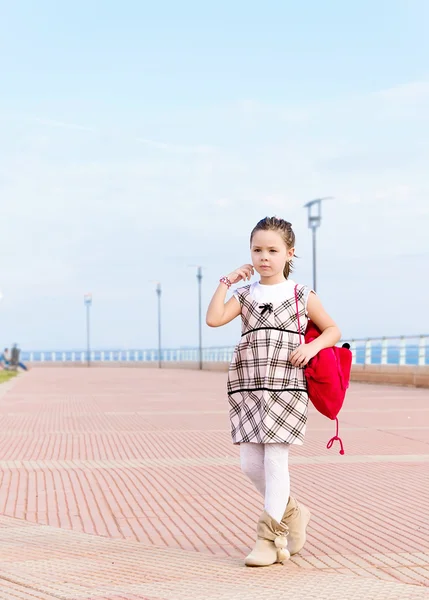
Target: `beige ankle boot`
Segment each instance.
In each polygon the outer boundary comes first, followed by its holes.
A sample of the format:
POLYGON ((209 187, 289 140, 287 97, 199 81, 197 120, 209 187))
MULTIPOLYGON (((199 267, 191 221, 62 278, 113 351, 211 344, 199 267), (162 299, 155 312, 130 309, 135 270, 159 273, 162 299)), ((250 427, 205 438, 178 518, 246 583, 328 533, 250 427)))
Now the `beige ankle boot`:
POLYGON ((306 541, 306 529, 310 520, 311 516, 310 510, 302 504, 299 504, 296 499, 290 496, 288 504, 281 523, 287 527, 289 531, 288 540, 288 548, 291 555, 297 554, 303 547, 306 541))
POLYGON ((288 544, 287 538, 288 532, 287 526, 272 519, 265 510, 258 522, 257 529, 257 539, 255 547, 245 560, 245 565, 254 567, 271 565, 277 562, 282 562, 290 559, 290 554, 287 548, 288 544))

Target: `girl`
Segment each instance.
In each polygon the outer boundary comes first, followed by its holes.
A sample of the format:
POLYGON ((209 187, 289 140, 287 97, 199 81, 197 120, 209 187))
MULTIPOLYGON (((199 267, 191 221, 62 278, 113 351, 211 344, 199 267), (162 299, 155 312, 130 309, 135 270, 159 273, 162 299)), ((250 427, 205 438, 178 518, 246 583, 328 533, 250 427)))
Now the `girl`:
POLYGON ((309 317, 323 333, 311 343, 300 345, 296 309, 295 284, 289 277, 294 256, 295 236, 290 223, 277 217, 267 217, 259 222, 251 233, 250 240, 252 264, 246 264, 222 278, 208 308, 206 321, 209 326, 220 327, 242 314, 242 337, 235 349, 228 376, 228 393, 233 444, 240 444, 240 459, 242 471, 249 477, 264 498, 264 510, 257 524, 257 539, 255 547, 245 560, 246 566, 267 566, 285 560, 302 549, 306 540, 306 528, 310 519, 310 511, 291 496, 288 462, 290 444, 303 444, 307 420, 308 402, 304 366, 323 348, 334 346, 340 339, 341 333, 313 291, 303 285, 296 286, 302 334, 304 334, 309 317), (237 289, 230 300, 225 303, 226 294, 231 285, 241 281, 250 280, 256 269, 261 281, 237 289))

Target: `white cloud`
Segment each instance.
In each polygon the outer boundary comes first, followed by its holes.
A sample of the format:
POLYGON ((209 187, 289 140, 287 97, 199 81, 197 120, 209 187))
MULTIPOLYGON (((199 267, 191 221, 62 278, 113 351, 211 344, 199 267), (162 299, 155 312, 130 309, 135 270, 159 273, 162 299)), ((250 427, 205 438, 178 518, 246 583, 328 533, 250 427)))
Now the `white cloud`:
POLYGON ((175 153, 184 154, 208 154, 216 151, 216 148, 207 145, 198 145, 192 146, 177 144, 169 142, 161 142, 148 139, 141 138, 137 138, 137 141, 141 143, 150 147, 175 153))
POLYGON ((373 102, 379 107, 381 115, 385 118, 409 118, 428 119, 429 113, 427 109, 429 101, 429 82, 425 81, 411 82, 376 92, 369 97, 369 102, 373 102))
POLYGON ((220 198, 216 200, 215 200, 214 204, 219 207, 222 208, 226 208, 232 205, 229 199, 225 198, 220 198))
POLYGON ((69 129, 86 132, 90 132, 91 133, 95 131, 94 128, 84 126, 72 123, 67 123, 50 119, 36 118, 35 117, 34 122, 46 126, 60 128, 69 129))

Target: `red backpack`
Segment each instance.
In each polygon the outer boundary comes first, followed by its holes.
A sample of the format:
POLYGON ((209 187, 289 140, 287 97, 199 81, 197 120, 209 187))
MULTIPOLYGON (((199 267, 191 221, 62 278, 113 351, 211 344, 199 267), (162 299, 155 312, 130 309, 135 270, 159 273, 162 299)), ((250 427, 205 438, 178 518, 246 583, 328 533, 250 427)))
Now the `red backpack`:
MULTIPOLYGON (((349 344, 345 343, 342 347, 332 347, 321 350, 316 356, 311 359, 305 369, 305 374, 309 399, 319 412, 330 419, 336 421, 336 435, 326 444, 329 450, 337 439, 340 444, 340 454, 344 455, 344 449, 342 441, 338 435, 339 425, 337 416, 341 409, 346 395, 346 391, 349 386, 352 360, 352 355, 349 344)), ((309 320, 304 336, 305 343, 309 343, 318 337, 321 333, 315 324, 309 320)), ((300 343, 302 343, 297 290, 297 285, 295 291, 295 297, 300 343)))

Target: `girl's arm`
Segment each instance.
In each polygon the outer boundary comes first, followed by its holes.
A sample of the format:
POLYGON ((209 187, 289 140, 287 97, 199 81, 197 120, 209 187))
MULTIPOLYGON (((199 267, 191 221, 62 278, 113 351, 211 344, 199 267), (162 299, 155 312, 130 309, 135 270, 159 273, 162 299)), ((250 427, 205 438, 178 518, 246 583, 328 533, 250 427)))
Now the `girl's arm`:
MULTIPOLYGON (((226 304, 225 300, 228 288, 224 283, 220 283, 214 294, 207 310, 206 321, 207 325, 214 327, 218 327, 228 323, 238 316, 241 312, 241 307, 236 298, 232 297, 226 304)), ((253 274, 253 265, 247 264, 231 273, 228 278, 232 284, 236 283, 241 280, 250 279, 253 274)))
POLYGON ((226 324, 231 321, 239 315, 241 311, 241 307, 240 304, 235 297, 230 298, 226 304, 225 303, 226 294, 228 289, 226 285, 221 283, 218 287, 211 301, 207 311, 206 322, 210 327, 218 327, 226 324))
POLYGON ((310 293, 307 306, 308 316, 312 320, 322 333, 319 337, 308 344, 302 344, 291 354, 289 360, 295 366, 304 366, 322 349, 335 346, 337 342, 341 339, 341 332, 334 321, 325 310, 318 296, 314 293, 310 293))

